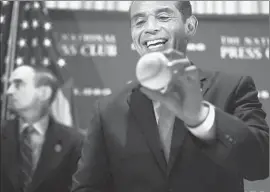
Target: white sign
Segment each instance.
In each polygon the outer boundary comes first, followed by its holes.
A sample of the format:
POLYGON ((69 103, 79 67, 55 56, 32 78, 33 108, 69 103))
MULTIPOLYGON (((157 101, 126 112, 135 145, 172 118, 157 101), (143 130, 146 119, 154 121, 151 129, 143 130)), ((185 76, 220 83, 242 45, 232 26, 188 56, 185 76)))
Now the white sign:
POLYGON ((235 36, 236 37, 230 36, 221 36, 221 40, 220 55, 222 59, 227 59, 248 60, 260 60, 264 58, 270 59, 269 58, 269 37, 243 37, 243 38, 235 36))

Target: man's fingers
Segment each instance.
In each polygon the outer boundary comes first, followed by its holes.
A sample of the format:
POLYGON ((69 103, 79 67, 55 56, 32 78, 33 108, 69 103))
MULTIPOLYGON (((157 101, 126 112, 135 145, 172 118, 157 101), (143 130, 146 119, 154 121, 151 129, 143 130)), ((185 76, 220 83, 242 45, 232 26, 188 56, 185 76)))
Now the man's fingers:
POLYGON ((195 89, 193 88, 197 89, 198 86, 200 86, 197 67, 193 66, 190 66, 182 70, 178 71, 174 74, 173 78, 172 83, 174 86, 174 90, 182 95, 185 95, 185 91, 190 90, 190 88, 195 89))
POLYGON ((176 59, 169 62, 168 65, 169 67, 177 65, 180 65, 182 67, 188 67, 190 64, 190 62, 188 58, 178 58, 180 59, 176 59))
POLYGON ((198 70, 196 66, 192 65, 187 65, 189 66, 184 66, 179 69, 175 69, 173 72, 174 80, 182 80, 180 81, 187 80, 197 80, 198 78, 198 70))
POLYGON ((162 52, 166 57, 169 61, 171 61, 185 58, 185 55, 183 53, 171 48, 170 49, 166 49, 168 50, 162 52))
POLYGON ((171 48, 168 49, 162 52, 165 56, 169 56, 173 51, 173 49, 171 48))
POLYGON ((196 66, 192 65, 193 66, 190 66, 186 68, 185 69, 184 75, 186 78, 188 82, 194 81, 198 81, 198 71, 196 66))

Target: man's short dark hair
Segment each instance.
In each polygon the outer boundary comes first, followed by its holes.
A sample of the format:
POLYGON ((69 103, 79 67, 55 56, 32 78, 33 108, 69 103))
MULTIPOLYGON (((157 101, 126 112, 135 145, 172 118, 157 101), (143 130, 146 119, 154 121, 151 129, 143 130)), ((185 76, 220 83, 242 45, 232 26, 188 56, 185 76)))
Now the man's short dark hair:
POLYGON ((192 17, 192 7, 190 1, 176 1, 176 5, 175 5, 176 7, 183 16, 184 21, 186 21, 186 19, 188 19, 191 15, 192 17))
POLYGON ((36 77, 36 85, 37 87, 42 86, 49 86, 52 90, 52 94, 50 99, 50 103, 52 103, 55 98, 59 88, 59 82, 57 78, 52 71, 45 67, 41 66, 33 66, 34 71, 35 69, 36 77))
POLYGON ((49 101, 51 104, 55 98, 59 88, 59 81, 57 78, 51 70, 43 66, 39 65, 26 65, 33 69, 35 73, 35 82, 37 87, 44 86, 49 86, 52 90, 52 94, 49 101))
MULTIPOLYGON (((190 1, 182 1, 178 0, 175 5, 176 7, 182 15, 184 20, 184 21, 192 15, 192 7, 190 1)), ((130 14, 132 4, 136 1, 132 1, 129 8, 129 12, 130 14)))

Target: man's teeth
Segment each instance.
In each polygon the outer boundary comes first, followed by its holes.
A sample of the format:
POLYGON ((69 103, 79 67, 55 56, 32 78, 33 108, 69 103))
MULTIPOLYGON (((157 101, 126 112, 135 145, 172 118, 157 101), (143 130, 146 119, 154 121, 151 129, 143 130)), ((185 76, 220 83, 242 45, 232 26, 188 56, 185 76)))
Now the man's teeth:
POLYGON ((147 47, 150 49, 155 49, 163 46, 165 44, 163 44, 159 43, 161 44, 151 45, 147 47))
POLYGON ((162 45, 167 41, 164 40, 153 40, 151 41, 147 41, 146 43, 147 47, 155 45, 159 44, 158 45, 162 44, 160 45, 162 45))

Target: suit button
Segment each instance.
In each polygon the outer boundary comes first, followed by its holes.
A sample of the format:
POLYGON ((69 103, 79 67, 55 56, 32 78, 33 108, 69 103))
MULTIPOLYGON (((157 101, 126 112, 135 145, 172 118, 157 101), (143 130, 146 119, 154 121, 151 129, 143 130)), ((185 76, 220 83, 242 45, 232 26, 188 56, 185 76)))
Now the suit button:
POLYGON ((168 192, 173 192, 173 190, 171 189, 169 189, 168 192))

